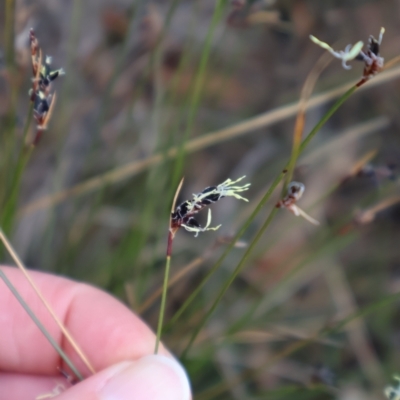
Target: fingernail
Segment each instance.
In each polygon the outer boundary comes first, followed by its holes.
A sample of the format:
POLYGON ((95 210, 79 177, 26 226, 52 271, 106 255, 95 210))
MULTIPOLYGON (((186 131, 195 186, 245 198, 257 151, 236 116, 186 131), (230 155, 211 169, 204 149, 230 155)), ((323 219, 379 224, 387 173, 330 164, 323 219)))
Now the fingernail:
POLYGON ((160 355, 149 355, 129 364, 127 367, 117 372, 101 389, 99 394, 101 400, 191 400, 191 395, 189 382, 185 372, 178 362, 171 358, 160 355))

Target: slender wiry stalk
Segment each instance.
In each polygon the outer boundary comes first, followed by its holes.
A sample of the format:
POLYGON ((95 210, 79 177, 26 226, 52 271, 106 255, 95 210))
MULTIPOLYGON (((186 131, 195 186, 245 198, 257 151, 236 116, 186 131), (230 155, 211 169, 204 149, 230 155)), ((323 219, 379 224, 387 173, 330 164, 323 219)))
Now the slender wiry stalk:
POLYGON ((245 263, 256 245, 272 221, 274 217, 278 210, 277 208, 273 208, 264 224, 260 229, 251 243, 248 247, 245 253, 233 272, 220 291, 217 296, 211 307, 196 328, 190 339, 188 344, 184 350, 182 354, 182 358, 185 358, 188 352, 197 336, 208 320, 211 315, 215 310, 223 296, 243 268, 245 263))
MULTIPOLYGON (((191 272, 200 266, 205 260, 210 255, 206 254, 208 255, 198 257, 193 260, 188 264, 177 272, 171 279, 168 283, 168 289, 169 289, 176 284, 191 272)), ((160 286, 157 290, 152 293, 139 307, 137 312, 142 315, 162 294, 163 290, 163 286, 160 286)), ((210 253, 210 250, 207 252, 210 253)))
POLYGON ((291 158, 288 167, 288 172, 285 178, 285 184, 283 188, 283 195, 286 191, 286 186, 291 182, 298 157, 305 123, 305 116, 307 108, 307 104, 311 96, 312 92, 319 77, 332 60, 332 59, 326 52, 316 63, 308 75, 301 92, 301 97, 299 103, 299 110, 297 115, 294 129, 292 151, 291 158))
POLYGON ((44 335, 49 342, 54 348, 67 365, 68 365, 78 379, 82 381, 84 379, 81 373, 77 369, 69 358, 55 340, 49 333, 39 320, 31 309, 26 302, 22 298, 17 290, 12 284, 2 270, 0 268, 0 276, 8 287, 15 297, 25 310, 36 325, 44 335))
POLYGON ((14 218, 17 205, 18 195, 21 181, 23 173, 32 153, 33 147, 29 147, 23 151, 19 158, 13 180, 9 195, 2 212, 1 219, 1 224, 6 232, 9 233, 11 230, 14 218))
POLYGON ((173 234, 170 230, 168 236, 167 252, 165 270, 162 295, 161 302, 159 318, 158 322, 155 349, 155 354, 157 354, 161 337, 162 332, 163 322, 165 311, 168 283, 170 268, 171 256, 172 252, 173 234))
POLYGON ((20 270, 21 270, 25 277, 44 305, 66 338, 82 360, 88 369, 94 374, 96 371, 90 363, 88 359, 78 345, 64 325, 60 320, 53 310, 50 305, 44 297, 35 283, 32 279, 26 268, 23 264, 15 250, 1 228, 0 229, 0 238, 3 243, 20 270))
MULTIPOLYGON (((158 322, 156 339, 155 350, 155 354, 157 354, 161 337, 163 325, 163 321, 165 312, 167 291, 168 289, 168 285, 170 266, 172 251, 172 245, 176 230, 172 228, 172 224, 170 219, 170 225, 168 234, 168 238, 166 256, 166 262, 164 280, 163 285, 161 302, 159 318, 158 322)), ((174 196, 171 209, 171 213, 174 211, 178 196, 182 187, 185 178, 182 178, 178 186, 174 196)))
POLYGON ((176 182, 181 173, 184 161, 185 145, 193 128, 204 85, 208 62, 211 51, 213 35, 222 15, 222 11, 224 10, 225 0, 218 0, 216 3, 212 19, 205 41, 204 47, 201 56, 197 73, 195 79, 193 91, 189 101, 188 118, 185 131, 179 145, 177 155, 174 171, 173 181, 176 182))
POLYGON ((34 104, 33 102, 30 102, 29 110, 28 111, 28 115, 24 125, 23 136, 22 142, 21 144, 20 157, 24 148, 28 134, 32 119, 33 118, 34 104))
POLYGON ((6 232, 9 232, 11 228, 15 213, 18 194, 21 180, 23 172, 29 160, 33 148, 26 148, 25 144, 33 116, 33 110, 34 106, 33 102, 31 102, 26 120, 24 126, 22 143, 21 143, 15 171, 12 178, 11 187, 8 192, 8 197, 5 203, 2 211, 0 220, 2 225, 6 232))

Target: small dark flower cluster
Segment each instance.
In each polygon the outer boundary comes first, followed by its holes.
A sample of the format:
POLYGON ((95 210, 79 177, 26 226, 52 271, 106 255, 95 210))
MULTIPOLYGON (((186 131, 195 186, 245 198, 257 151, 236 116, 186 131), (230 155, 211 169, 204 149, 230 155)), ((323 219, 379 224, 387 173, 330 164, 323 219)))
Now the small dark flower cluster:
POLYGON ((305 187, 303 183, 292 181, 288 186, 287 192, 284 198, 279 201, 276 206, 278 208, 282 208, 284 207, 289 209, 294 206, 297 201, 301 198, 305 190, 305 187))
POLYGON ((277 208, 286 208, 292 212, 296 216, 301 216, 310 222, 315 225, 319 225, 319 222, 304 212, 301 208, 296 205, 297 201, 301 198, 304 192, 305 188, 304 183, 296 182, 292 181, 294 182, 289 183, 286 194, 276 205, 277 208))
POLYGON ((360 86, 379 72, 381 71, 384 65, 384 58, 380 56, 379 52, 385 30, 384 28, 381 28, 380 34, 378 39, 376 39, 371 35, 368 43, 368 47, 366 51, 362 50, 364 43, 361 41, 357 42, 354 46, 350 45, 346 46, 345 50, 335 51, 331 46, 311 35, 310 38, 314 43, 330 52, 335 57, 342 60, 342 65, 346 70, 351 68, 346 61, 357 60, 363 61, 365 65, 362 78, 356 85, 360 86))
POLYGON ((32 143, 34 146, 38 143, 43 132, 46 128, 50 119, 55 102, 55 94, 50 94, 51 84, 58 76, 65 74, 64 69, 52 69, 51 64, 52 58, 48 56, 44 57, 46 61, 42 62, 42 53, 33 29, 30 29, 30 43, 32 63, 33 79, 33 84, 32 88, 29 92, 30 98, 33 103, 33 107, 34 117, 37 123, 37 128, 35 136, 32 143))
POLYGON ((223 198, 230 196, 246 201, 249 201, 237 193, 249 190, 250 183, 242 186, 235 186, 235 184, 245 178, 244 176, 234 181, 228 179, 220 185, 208 187, 198 194, 193 194, 193 199, 185 201, 175 208, 171 215, 170 230, 173 236, 180 227, 184 227, 187 231, 195 233, 195 237, 197 237, 199 232, 219 229, 220 225, 215 227, 210 227, 211 219, 211 210, 209 210, 207 222, 205 227, 203 227, 197 222, 193 216, 207 206, 218 201, 223 198))
POLYGON ((384 65, 384 58, 380 56, 379 51, 385 29, 381 28, 380 34, 378 40, 371 35, 369 39, 368 45, 368 49, 366 52, 362 51, 359 53, 355 59, 362 61, 365 63, 362 80, 357 84, 359 86, 375 75, 381 71, 384 65))

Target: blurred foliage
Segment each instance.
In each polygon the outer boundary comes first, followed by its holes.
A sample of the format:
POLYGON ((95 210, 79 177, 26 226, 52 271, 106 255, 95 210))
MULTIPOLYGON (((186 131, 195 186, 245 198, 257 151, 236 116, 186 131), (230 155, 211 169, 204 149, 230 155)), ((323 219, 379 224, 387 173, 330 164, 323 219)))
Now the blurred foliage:
MULTIPOLYGON (((58 97, 50 124, 27 162, 13 205, 12 242, 29 267, 61 274, 99 286, 118 296, 155 328, 159 309, 159 298, 146 302, 162 285, 170 208, 178 180, 186 178, 178 203, 209 186, 244 175, 252 182, 247 203, 224 199, 213 207, 213 222, 222 229, 195 237, 181 230, 174 240, 171 276, 185 272, 168 292, 166 324, 207 274, 291 157, 295 112, 278 117, 289 106, 299 100, 303 83, 323 51, 309 40, 310 33, 338 49, 377 34, 383 25, 386 29, 380 53, 387 61, 400 54, 399 2, 394 0, 315 1, 307 0, 157 1, 97 0, 63 2, 19 0, 9 11, 15 18, 7 23, 7 12, 0 14, 0 124, 2 145, 0 149, 0 200, 2 215, 14 183, 29 105, 28 91, 32 84, 28 32, 32 26, 46 55, 52 55, 54 68, 64 67, 66 75, 53 84, 58 97), (258 123, 251 119, 272 112, 274 117, 258 123), (205 135, 229 128, 223 139, 205 135), (201 147, 189 147, 204 137, 211 141, 201 147)), ((400 218, 398 169, 400 152, 399 81, 395 76, 373 85, 379 75, 349 99, 322 128, 298 160, 293 177, 307 187, 299 205, 322 223, 318 228, 284 209, 279 210, 195 341, 184 360, 197 399, 379 399, 392 374, 400 371, 400 333, 399 314, 400 266, 399 229, 400 218)), ((277 189, 243 236, 182 315, 168 326, 164 341, 178 357, 280 197, 277 189)), ((314 92, 325 93, 361 78, 363 65, 354 60, 351 71, 343 70, 336 59, 321 75, 314 92)), ((321 99, 307 111, 304 132, 308 133, 333 104, 321 99)), ((32 123, 27 139, 33 139, 34 127, 32 123)))

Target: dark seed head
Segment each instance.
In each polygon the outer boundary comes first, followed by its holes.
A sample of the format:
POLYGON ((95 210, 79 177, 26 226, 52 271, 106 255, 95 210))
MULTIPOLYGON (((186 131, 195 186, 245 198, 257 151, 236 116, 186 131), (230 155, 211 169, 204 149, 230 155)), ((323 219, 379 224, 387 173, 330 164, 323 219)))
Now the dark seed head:
POLYGON ((378 56, 379 54, 380 46, 378 41, 372 36, 370 36, 369 41, 369 46, 368 46, 370 51, 374 54, 378 56))
POLYGON ((185 201, 178 206, 172 214, 171 218, 174 220, 178 219, 182 219, 186 216, 188 212, 188 208, 189 204, 187 201, 185 201))
MULTIPOLYGON (((223 197, 220 193, 214 193, 207 196, 201 200, 202 204, 207 205, 208 205, 215 202, 219 200, 223 197)), ((206 188, 201 192, 201 194, 205 194, 210 193, 218 188, 215 186, 211 186, 206 188)))
POLYGON ((189 217, 185 222, 184 220, 185 225, 196 228, 202 227, 201 226, 193 217, 189 217))

